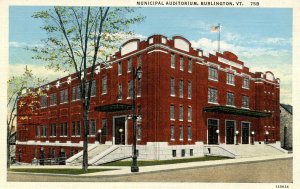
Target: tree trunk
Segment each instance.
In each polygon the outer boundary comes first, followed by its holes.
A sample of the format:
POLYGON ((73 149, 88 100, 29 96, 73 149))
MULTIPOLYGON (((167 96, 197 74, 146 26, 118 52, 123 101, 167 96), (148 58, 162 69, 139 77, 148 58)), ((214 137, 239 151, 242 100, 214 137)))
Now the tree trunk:
POLYGON ((11 160, 10 162, 11 157, 10 152, 11 154, 10 149, 10 141, 8 136, 7 139, 7 169, 11 168, 10 167, 10 166, 11 160))
POLYGON ((88 111, 86 107, 86 105, 84 105, 83 117, 84 123, 84 131, 83 152, 83 156, 82 169, 86 172, 88 169, 88 140, 89 126, 88 115, 88 111))

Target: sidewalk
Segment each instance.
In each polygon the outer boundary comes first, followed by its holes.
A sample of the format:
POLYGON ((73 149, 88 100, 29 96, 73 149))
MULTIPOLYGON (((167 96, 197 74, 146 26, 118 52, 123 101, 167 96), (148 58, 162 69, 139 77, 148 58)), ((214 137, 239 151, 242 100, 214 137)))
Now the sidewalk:
MULTIPOLYGON (((77 175, 68 175, 71 176, 75 176, 73 177, 79 176, 79 177, 102 176, 111 176, 128 175, 144 173, 153 172, 159 172, 176 169, 183 169, 199 167, 215 166, 227 164, 231 164, 244 163, 264 161, 279 159, 293 158, 293 154, 285 154, 283 155, 270 156, 258 157, 244 158, 234 159, 230 159, 210 161, 193 162, 187 163, 169 164, 163 165, 147 166, 139 167, 139 172, 137 173, 131 173, 130 167, 122 166, 90 166, 89 169, 96 169, 94 168, 101 169, 119 169, 117 170, 91 173, 87 174, 77 175)), ((10 168, 66 168, 81 168, 81 166, 44 166, 28 165, 26 166, 13 166, 10 168)), ((40 174, 42 173, 26 173, 29 174, 40 174)), ((55 175, 53 174, 42 174, 44 175, 55 175)))

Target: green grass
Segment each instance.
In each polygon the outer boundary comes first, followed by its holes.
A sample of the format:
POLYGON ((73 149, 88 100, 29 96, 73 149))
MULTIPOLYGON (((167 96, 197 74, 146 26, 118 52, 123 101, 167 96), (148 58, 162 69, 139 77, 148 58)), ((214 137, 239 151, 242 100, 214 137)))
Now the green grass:
MULTIPOLYGON (((180 159, 168 160, 163 160, 145 161, 138 161, 138 166, 149 166, 158 165, 171 164, 184 163, 191 162, 208 161, 217 160, 228 159, 227 157, 213 156, 203 156, 205 157, 193 158, 180 159)), ((131 161, 119 161, 115 162, 104 164, 104 166, 131 166, 131 161)))
POLYGON ((100 172, 104 171, 115 170, 117 169, 89 169, 87 170, 89 171, 85 172, 81 169, 66 169, 62 168, 58 169, 54 168, 19 168, 17 169, 9 169, 9 171, 16 172, 36 173, 40 173, 55 174, 65 174, 76 175, 88 173, 100 172))

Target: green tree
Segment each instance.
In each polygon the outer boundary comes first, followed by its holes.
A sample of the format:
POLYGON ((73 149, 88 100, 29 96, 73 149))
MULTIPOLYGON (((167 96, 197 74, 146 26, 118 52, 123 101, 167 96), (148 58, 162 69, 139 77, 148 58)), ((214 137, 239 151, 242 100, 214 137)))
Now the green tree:
POLYGON ((134 34, 130 30, 130 26, 143 21, 144 17, 135 14, 135 9, 124 7, 55 7, 48 10, 37 12, 32 17, 42 19, 44 24, 42 28, 48 34, 47 38, 43 40, 44 46, 32 49, 36 54, 34 58, 45 61, 50 69, 75 72, 80 83, 80 87, 84 125, 83 159, 82 164, 82 169, 87 171, 88 167, 88 153, 87 149, 88 141, 88 125, 90 104, 90 100, 92 84, 95 74, 96 64, 102 62, 106 66, 110 66, 105 62, 105 58, 118 48, 121 40, 126 36, 134 34), (90 71, 90 76, 86 73, 90 71))
POLYGON ((11 163, 10 158, 11 160, 11 147, 12 141, 14 136, 13 135, 15 131, 16 122, 16 118, 19 120, 23 119, 27 119, 33 111, 32 112, 33 107, 38 107, 39 105, 38 97, 42 94, 40 90, 33 90, 33 87, 38 87, 47 80, 42 79, 35 76, 30 69, 26 67, 23 74, 16 76, 11 76, 7 82, 8 86, 7 91, 7 145, 7 168, 9 168, 11 163), (21 102, 20 98, 26 100, 26 102, 21 102))

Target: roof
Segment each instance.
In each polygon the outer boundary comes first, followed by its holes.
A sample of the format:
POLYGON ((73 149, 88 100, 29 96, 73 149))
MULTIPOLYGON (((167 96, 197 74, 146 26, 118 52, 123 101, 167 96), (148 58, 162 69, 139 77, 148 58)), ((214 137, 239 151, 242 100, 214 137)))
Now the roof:
POLYGON ((272 115, 271 113, 256 111, 244 109, 234 108, 235 107, 221 106, 211 106, 209 107, 205 107, 203 110, 206 112, 215 112, 220 113, 231 114, 245 116, 259 118, 266 117, 270 117, 272 115))
POLYGON ((293 114, 293 106, 292 106, 288 104, 281 104, 279 105, 291 114, 293 114))

